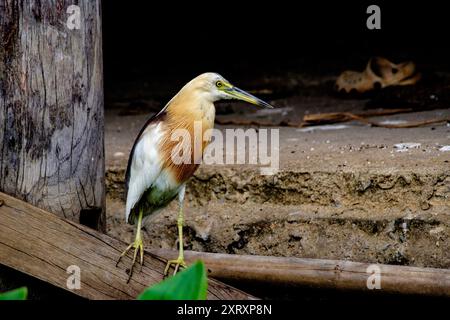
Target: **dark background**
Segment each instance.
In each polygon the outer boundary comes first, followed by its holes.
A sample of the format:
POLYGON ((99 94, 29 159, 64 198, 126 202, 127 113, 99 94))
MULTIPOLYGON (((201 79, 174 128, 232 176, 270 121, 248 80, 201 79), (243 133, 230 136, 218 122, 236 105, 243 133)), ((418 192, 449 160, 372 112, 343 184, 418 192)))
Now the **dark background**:
POLYGON ((302 73, 314 75, 336 75, 347 69, 362 70, 371 56, 383 56, 394 62, 414 60, 420 70, 435 71, 450 71, 449 14, 444 4, 427 2, 417 3, 413 1, 389 3, 381 2, 339 3, 291 1, 220 1, 161 2, 137 1, 103 1, 104 61, 106 100, 115 99, 125 91, 123 84, 132 82, 134 87, 144 84, 141 91, 156 91, 165 98, 177 92, 181 85, 202 72, 216 71, 234 82, 242 83, 266 75, 278 75, 285 76, 289 73, 302 73), (367 7, 372 3, 381 7, 381 30, 370 30, 366 29, 367 7))

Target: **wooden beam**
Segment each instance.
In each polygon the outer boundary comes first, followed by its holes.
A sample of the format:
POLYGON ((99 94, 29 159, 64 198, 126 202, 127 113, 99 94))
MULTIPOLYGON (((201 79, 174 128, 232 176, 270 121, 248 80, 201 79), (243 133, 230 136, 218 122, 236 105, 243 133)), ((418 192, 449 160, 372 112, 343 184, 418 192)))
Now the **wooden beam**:
MULTIPOLYGON (((337 260, 332 260, 259 256, 234 255, 185 251, 186 261, 193 261, 199 259, 203 260, 210 271, 209 275, 222 280, 253 281, 294 286, 311 286, 317 288, 332 288, 348 290, 368 290, 367 281, 370 275, 367 271, 372 264, 337 260)), ((450 270, 446 269, 426 268, 379 264, 373 264, 380 269, 380 283, 382 292, 405 294, 416 294, 442 296, 450 296, 450 270)), ((177 256, 175 251, 159 249, 151 252, 167 259, 172 259, 177 256)))
MULTIPOLYGON (((66 290, 68 277, 67 268, 74 265, 79 267, 81 272, 81 289, 71 291, 76 294, 89 299, 135 299, 145 288, 162 280, 166 261, 146 251, 144 259, 144 265, 141 271, 136 270, 129 284, 125 283, 128 277, 124 269, 132 263, 129 257, 124 258, 119 267, 115 268, 115 263, 119 255, 125 249, 126 244, 118 240, 76 223, 62 218, 0 192, 0 263, 52 284, 66 290)), ((208 299, 254 299, 253 296, 209 278, 208 299)))

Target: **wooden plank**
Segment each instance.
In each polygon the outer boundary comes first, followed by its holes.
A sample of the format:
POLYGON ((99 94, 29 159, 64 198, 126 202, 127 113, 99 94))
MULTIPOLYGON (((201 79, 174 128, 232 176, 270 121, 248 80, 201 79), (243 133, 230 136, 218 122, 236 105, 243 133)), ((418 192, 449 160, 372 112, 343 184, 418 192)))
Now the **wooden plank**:
MULTIPOLYGON (((66 285, 68 277, 67 268, 72 265, 79 266, 81 273, 81 290, 72 290, 72 292, 83 297, 91 299, 133 299, 147 287, 162 280, 166 261, 146 251, 142 271, 136 270, 129 284, 125 283, 128 279, 124 268, 129 266, 132 260, 128 257, 124 258, 119 267, 115 268, 115 263, 119 255, 125 249, 126 244, 94 230, 57 216, 0 192, 0 263, 40 279, 58 287, 68 290, 66 285)), ((208 299, 254 299, 251 295, 209 278, 208 299)))
POLYGON ((45 210, 102 231, 105 227, 104 146, 104 121, 101 12, 100 0, 78 1, 65 0, 57 1, 52 0, 30 1, 9 0, 0 2, 0 191, 26 201, 45 210))
MULTIPOLYGON (((204 261, 209 271, 209 275, 223 280, 253 281, 293 286, 310 286, 318 288, 332 288, 348 290, 368 290, 367 281, 371 273, 367 272, 369 266, 377 266, 380 271, 380 281, 381 291, 390 293, 444 296, 450 297, 450 270, 446 269, 426 268, 393 265, 361 263, 352 261, 294 258, 260 256, 234 255, 185 251, 185 257, 188 262, 200 259, 204 261)), ((172 259, 177 255, 174 251, 159 249, 151 252, 167 259, 172 259)))

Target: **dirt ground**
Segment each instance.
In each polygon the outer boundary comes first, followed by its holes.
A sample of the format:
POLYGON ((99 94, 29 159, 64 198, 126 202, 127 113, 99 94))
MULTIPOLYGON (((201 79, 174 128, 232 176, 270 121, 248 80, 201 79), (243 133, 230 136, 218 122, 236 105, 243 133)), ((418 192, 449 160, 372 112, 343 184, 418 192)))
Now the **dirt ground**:
MULTIPOLYGON (((235 166, 202 165, 188 185, 185 208, 186 218, 186 248, 192 250, 229 253, 324 258, 446 268, 450 268, 450 151, 441 151, 443 146, 450 145, 450 126, 445 123, 410 129, 389 129, 372 127, 355 122, 336 125, 304 128, 280 127, 280 172, 271 176, 262 176, 256 166, 246 165, 235 166), (395 144, 416 143, 412 149, 400 150, 395 144)), ((107 198, 108 233, 130 243, 135 228, 124 222, 123 182, 128 154, 137 133, 148 115, 143 112, 130 112, 125 105, 107 110, 106 119, 107 198)), ((166 209, 148 219, 143 230, 147 248, 176 248, 176 201, 166 209)), ((395 122, 414 121, 450 116, 450 109, 438 109, 430 111, 411 113, 379 118, 374 120, 395 122)), ((275 100, 275 105, 303 106, 318 98, 303 97, 286 99, 275 100)), ((350 104, 363 108, 364 100, 345 101, 344 110, 350 104)), ((237 126, 218 126, 222 129, 237 126)))

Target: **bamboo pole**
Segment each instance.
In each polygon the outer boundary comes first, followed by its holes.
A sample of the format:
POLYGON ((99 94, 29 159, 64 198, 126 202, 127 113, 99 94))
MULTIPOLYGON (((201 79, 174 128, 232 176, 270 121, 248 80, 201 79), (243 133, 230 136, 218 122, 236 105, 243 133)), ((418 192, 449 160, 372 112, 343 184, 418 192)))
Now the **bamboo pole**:
MULTIPOLYGON (((239 281, 246 280, 280 285, 299 286, 309 286, 317 288, 331 288, 349 290, 369 290, 367 283, 375 279, 374 271, 380 271, 380 290, 384 292, 403 294, 414 294, 444 296, 450 297, 450 270, 446 269, 426 268, 392 265, 363 263, 350 261, 298 258, 293 258, 262 256, 235 255, 186 251, 185 256, 188 262, 200 259, 204 261, 210 276, 223 280, 232 280, 239 281)), ((177 254, 173 251, 161 249, 151 251, 156 255, 172 260, 177 254)))

